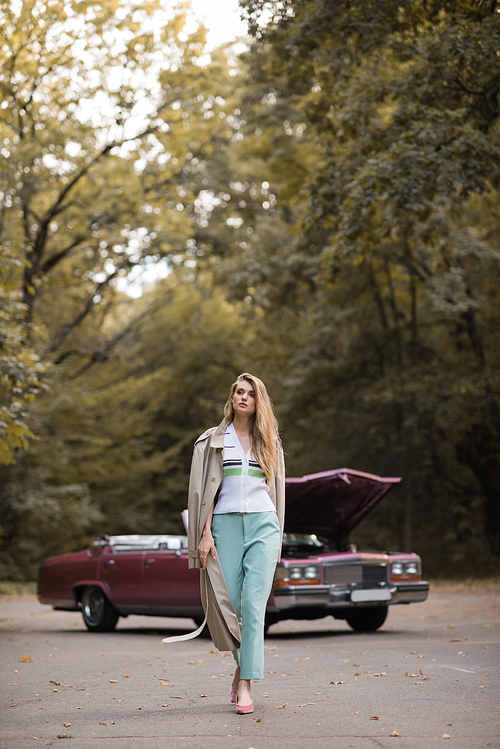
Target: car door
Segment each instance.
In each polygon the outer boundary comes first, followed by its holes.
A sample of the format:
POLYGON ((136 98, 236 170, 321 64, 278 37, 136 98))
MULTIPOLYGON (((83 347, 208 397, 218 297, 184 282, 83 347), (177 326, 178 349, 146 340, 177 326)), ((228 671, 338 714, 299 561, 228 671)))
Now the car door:
POLYGON ((151 613, 169 616, 199 616, 202 612, 199 585, 199 570, 188 570, 188 558, 187 549, 175 548, 176 544, 171 541, 170 548, 166 548, 150 553, 146 552, 144 558, 144 585, 151 613))
POLYGON ((99 573, 100 580, 104 583, 104 588, 110 600, 122 614, 131 613, 148 613, 148 604, 143 579, 144 553, 143 549, 129 550, 118 550, 108 548, 101 558, 99 573))

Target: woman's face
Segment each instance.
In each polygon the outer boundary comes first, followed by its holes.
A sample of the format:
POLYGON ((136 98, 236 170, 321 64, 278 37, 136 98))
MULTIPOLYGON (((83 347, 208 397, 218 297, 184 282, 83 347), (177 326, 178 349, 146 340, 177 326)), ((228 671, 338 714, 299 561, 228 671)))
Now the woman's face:
POLYGON ((256 410, 255 397, 253 386, 248 382, 243 380, 237 384, 232 400, 233 410, 239 414, 244 414, 248 416, 254 414, 256 410))

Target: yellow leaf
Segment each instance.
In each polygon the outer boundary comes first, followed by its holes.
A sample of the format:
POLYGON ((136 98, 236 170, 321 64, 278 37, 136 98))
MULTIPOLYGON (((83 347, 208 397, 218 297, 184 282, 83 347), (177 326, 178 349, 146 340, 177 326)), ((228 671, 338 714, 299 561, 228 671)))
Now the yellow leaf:
POLYGON ((397 732, 397 731, 393 730, 389 735, 392 737, 397 737, 401 735, 397 732))
POLYGON ((253 721, 257 723, 262 721, 262 718, 260 717, 258 718, 254 718, 253 721))
POLYGON ((21 659, 24 662, 34 662, 34 658, 33 660, 32 658, 23 656, 21 659))
POLYGON ((380 720, 380 718, 376 716, 372 716, 371 715, 370 720, 380 720))

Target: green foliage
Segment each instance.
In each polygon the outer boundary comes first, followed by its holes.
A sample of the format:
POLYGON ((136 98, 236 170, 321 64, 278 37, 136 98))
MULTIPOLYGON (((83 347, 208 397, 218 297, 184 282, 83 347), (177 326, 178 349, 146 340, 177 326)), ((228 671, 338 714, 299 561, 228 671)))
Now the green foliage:
POLYGON ((18 289, 18 279, 24 263, 9 245, 2 245, 0 249, 0 465, 10 464, 15 461, 15 452, 26 447, 33 434, 26 420, 29 405, 43 387, 42 376, 48 366, 30 345, 27 339, 24 321, 26 309, 18 289))
POLYGON ((193 440, 204 428, 218 422, 231 380, 242 370, 254 371, 266 381, 278 410, 290 476, 346 465, 374 473, 403 476, 404 481, 352 535, 360 545, 412 549, 424 555, 424 569, 433 574, 486 573, 497 563, 500 551, 499 480, 500 429, 499 266, 499 157, 500 19, 495 2, 380 0, 354 4, 345 0, 241 0, 255 43, 236 61, 229 50, 216 50, 204 67, 204 30, 185 34, 186 7, 167 17, 158 3, 8 2, 0 2, 2 33, 0 84, 6 104, 0 117, 2 192, 0 238, 5 249, 0 301, 7 332, 0 342, 12 376, 2 379, 2 403, 19 421, 3 462, 15 455, 18 463, 0 468, 0 575, 31 580, 42 555, 79 548, 101 532, 180 532, 193 440), (123 292, 152 267, 157 281, 136 300, 123 292), (52 362, 42 381, 51 388, 26 409, 28 399, 40 388, 43 362, 52 362), (27 453, 20 450, 31 432, 39 437, 27 453))
MULTIPOLYGON (((498 463, 500 439, 498 211, 499 160, 498 91, 500 79, 500 19, 494 4, 473 7, 468 3, 395 3, 251 2, 240 3, 248 12, 258 42, 248 59, 254 88, 269 108, 248 117, 249 138, 253 128, 288 136, 290 148, 307 156, 298 161, 303 169, 302 190, 291 211, 295 229, 287 245, 273 243, 270 231, 265 252, 260 237, 246 242, 248 288, 236 287, 263 307, 272 325, 279 305, 288 304, 302 327, 307 315, 306 336, 297 344, 285 375, 282 412, 290 453, 288 465, 294 473, 347 464, 370 471, 403 475, 405 483, 365 525, 374 538, 382 521, 384 544, 432 552, 437 567, 462 565, 471 557, 485 570, 500 542, 498 463), (269 9, 274 19, 267 27, 259 26, 259 13, 269 9), (308 141, 318 155, 312 166, 303 142, 308 141), (274 266, 279 257, 280 275, 274 266)), ((261 173, 275 197, 274 220, 279 222, 292 203, 279 181, 286 157, 268 136, 270 169, 262 164, 261 173)), ((226 262, 227 283, 235 288, 234 263, 226 262)), ((298 167, 289 178, 297 180, 298 167)))

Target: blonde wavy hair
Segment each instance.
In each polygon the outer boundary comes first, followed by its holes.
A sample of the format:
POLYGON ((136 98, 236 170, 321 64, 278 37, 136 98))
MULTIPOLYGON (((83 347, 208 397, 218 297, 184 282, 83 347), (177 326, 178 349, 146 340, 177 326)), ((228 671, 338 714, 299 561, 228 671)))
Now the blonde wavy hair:
POLYGON ((250 431, 253 455, 265 474, 268 480, 272 478, 278 467, 277 442, 279 438, 278 429, 278 424, 268 392, 263 382, 255 376, 245 372, 239 375, 234 383, 232 384, 229 397, 224 407, 224 416, 233 422, 234 418, 232 398, 239 383, 244 380, 253 387, 255 401, 255 411, 250 431))

